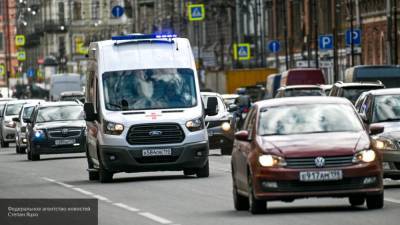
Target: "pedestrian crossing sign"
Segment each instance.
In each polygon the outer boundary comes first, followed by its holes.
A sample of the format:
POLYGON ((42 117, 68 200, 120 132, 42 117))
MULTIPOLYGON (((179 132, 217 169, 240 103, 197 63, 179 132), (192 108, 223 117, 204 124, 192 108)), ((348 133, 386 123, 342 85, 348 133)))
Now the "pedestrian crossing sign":
POLYGON ((19 50, 18 52, 17 50, 16 57, 18 61, 25 61, 26 59, 26 52, 23 50, 19 50))
POLYGON ((15 40, 15 45, 18 47, 24 46, 25 45, 26 39, 24 35, 16 35, 15 40))
POLYGON ((188 11, 189 21, 199 21, 204 20, 205 16, 205 9, 204 4, 191 4, 189 5, 188 6, 188 11))
POLYGON ((250 52, 250 44, 248 43, 240 43, 238 44, 234 44, 234 59, 239 60, 250 60, 251 53, 250 52))
POLYGON ((0 64, 0 76, 4 76, 5 74, 6 69, 5 68, 4 64, 0 64))

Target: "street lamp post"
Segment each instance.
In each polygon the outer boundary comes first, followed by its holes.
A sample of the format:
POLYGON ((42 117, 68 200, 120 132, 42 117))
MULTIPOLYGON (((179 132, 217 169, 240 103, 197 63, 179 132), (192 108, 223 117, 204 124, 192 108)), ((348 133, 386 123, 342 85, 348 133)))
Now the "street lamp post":
POLYGON ((333 49, 333 64, 334 76, 334 80, 335 82, 339 80, 338 58, 338 18, 340 6, 339 2, 336 1, 338 0, 332 0, 331 5, 333 19, 332 17, 333 24, 332 22, 333 43, 334 44, 333 49))
POLYGON ((307 3, 308 14, 307 17, 307 26, 308 30, 307 35, 307 57, 308 67, 311 67, 312 49, 311 51, 311 39, 312 31, 311 20, 312 16, 311 9, 311 1, 313 0, 308 0, 307 3))
POLYGON ((9 81, 11 74, 12 64, 11 59, 12 61, 11 54, 11 38, 10 25, 9 8, 9 4, 8 0, 4 0, 2 6, 3 4, 3 13, 6 17, 3 17, 3 24, 4 28, 5 36, 4 40, 6 41, 5 50, 5 55, 6 75, 6 82, 8 90, 7 93, 7 97, 11 97, 9 96, 9 92, 10 86, 9 81))
POLYGON ((393 47, 394 51, 393 52, 393 64, 398 64, 398 29, 397 24, 398 26, 397 15, 397 0, 393 0, 393 27, 394 31, 393 32, 394 37, 393 42, 393 47))
POLYGON ((283 0, 282 12, 283 20, 284 39, 285 51, 285 62, 286 70, 290 69, 289 68, 288 51, 288 32, 287 19, 287 15, 286 6, 287 8, 286 0, 283 0))
POLYGON ((349 0, 349 9, 350 25, 350 29, 351 33, 350 38, 351 56, 351 66, 353 67, 355 65, 354 60, 354 48, 353 31, 354 27, 353 20, 353 0, 349 0))
POLYGON ((314 33, 314 40, 315 58, 315 64, 316 68, 319 68, 319 57, 318 34, 318 17, 317 4, 317 0, 313 0, 313 5, 312 9, 313 13, 313 17, 314 33))

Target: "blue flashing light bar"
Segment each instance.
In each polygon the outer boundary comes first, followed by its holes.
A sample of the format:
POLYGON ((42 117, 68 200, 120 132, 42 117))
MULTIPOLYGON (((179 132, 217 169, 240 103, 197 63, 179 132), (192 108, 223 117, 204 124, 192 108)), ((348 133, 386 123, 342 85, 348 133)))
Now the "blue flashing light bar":
POLYGON ((111 39, 117 41, 120 40, 134 40, 149 39, 166 38, 175 38, 178 36, 175 34, 136 34, 132 35, 116 36, 111 37, 113 38, 111 39))

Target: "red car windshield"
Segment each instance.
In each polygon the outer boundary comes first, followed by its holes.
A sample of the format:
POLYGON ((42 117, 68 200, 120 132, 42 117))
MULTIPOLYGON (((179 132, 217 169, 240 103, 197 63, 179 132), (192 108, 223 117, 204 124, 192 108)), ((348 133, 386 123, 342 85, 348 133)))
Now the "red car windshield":
POLYGON ((303 105, 291 105, 267 108, 268 109, 261 109, 258 130, 258 135, 284 135, 295 134, 314 133, 337 132, 356 132, 361 131, 363 127, 354 110, 351 106, 342 104, 305 104, 303 105))

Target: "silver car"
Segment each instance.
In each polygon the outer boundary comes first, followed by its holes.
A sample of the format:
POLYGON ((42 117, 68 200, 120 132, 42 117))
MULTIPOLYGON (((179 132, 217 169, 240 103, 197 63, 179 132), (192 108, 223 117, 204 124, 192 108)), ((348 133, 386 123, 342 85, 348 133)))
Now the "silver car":
POLYGON ((1 147, 8 147, 10 142, 11 143, 15 142, 16 122, 12 119, 17 117, 19 117, 18 116, 23 105, 30 102, 32 100, 12 100, 14 101, 9 101, 5 104, 4 109, 2 112, 0 120, 0 141, 1 147))
POLYGON ((15 143, 16 141, 16 153, 21 154, 25 153, 25 152, 27 145, 26 128, 26 124, 23 120, 23 118, 30 118, 33 111, 36 105, 39 104, 45 101, 37 100, 33 100, 28 103, 22 106, 18 117, 14 118, 13 120, 16 124, 15 143))
POLYGON ((390 88, 386 89, 382 89, 369 91, 362 95, 356 104, 356 108, 367 127, 377 125, 384 127, 384 132, 378 135, 372 135, 376 147, 382 151, 383 159, 384 177, 393 179, 400 180, 400 101, 400 88, 390 88))

